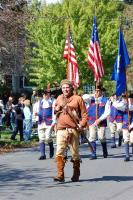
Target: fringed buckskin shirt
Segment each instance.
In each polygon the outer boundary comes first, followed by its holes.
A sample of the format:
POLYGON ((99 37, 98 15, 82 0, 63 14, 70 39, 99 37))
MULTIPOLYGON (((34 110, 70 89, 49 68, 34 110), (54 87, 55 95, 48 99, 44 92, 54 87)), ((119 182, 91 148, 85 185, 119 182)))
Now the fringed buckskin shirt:
POLYGON ((57 130, 59 130, 67 128, 76 128, 76 126, 77 126, 72 118, 68 113, 67 110, 65 113, 65 107, 69 109, 69 112, 72 112, 72 115, 76 117, 74 118, 77 118, 77 121, 80 126, 85 127, 87 123, 87 114, 85 105, 83 100, 80 96, 76 95, 71 95, 73 96, 67 97, 67 98, 63 96, 63 94, 59 96, 58 97, 55 104, 55 109, 56 111, 56 106, 60 106, 61 108, 58 116, 58 111, 57 114, 57 130), (67 105, 66 103, 67 101, 67 105))

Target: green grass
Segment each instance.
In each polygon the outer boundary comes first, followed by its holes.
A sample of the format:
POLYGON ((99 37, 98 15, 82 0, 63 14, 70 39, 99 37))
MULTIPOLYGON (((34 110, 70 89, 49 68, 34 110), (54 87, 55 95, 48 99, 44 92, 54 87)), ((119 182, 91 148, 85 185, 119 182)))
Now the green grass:
POLYGON ((17 134, 16 139, 15 141, 11 140, 10 138, 12 133, 11 132, 3 131, 1 132, 0 145, 0 152, 3 152, 7 150, 11 150, 17 148, 28 148, 33 147, 38 145, 38 136, 34 136, 32 137, 30 142, 23 141, 19 141, 20 139, 19 134, 17 134))

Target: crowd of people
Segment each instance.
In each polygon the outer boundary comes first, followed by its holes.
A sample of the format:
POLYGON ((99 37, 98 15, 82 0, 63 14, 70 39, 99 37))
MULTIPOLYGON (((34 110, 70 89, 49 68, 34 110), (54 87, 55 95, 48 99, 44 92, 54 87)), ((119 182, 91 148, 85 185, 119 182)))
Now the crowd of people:
POLYGON ((26 95, 19 96, 17 104, 14 104, 14 98, 11 96, 9 97, 7 102, 6 105, 4 105, 2 100, 0 100, 0 121, 1 131, 5 128, 10 131, 12 132, 11 139, 12 140, 16 140, 16 136, 19 131, 20 137, 20 141, 26 140, 24 141, 26 141, 30 140, 30 136, 32 131, 32 114, 30 100, 26 99, 26 95))
POLYGON ((30 141, 33 124, 36 125, 39 140, 40 152, 39 160, 46 160, 45 145, 49 144, 49 156, 51 159, 54 155, 54 146, 51 134, 54 130, 56 137, 56 153, 55 157, 57 166, 57 176, 54 177, 54 181, 58 181, 61 182, 65 180, 64 171, 68 149, 70 149, 72 156, 71 162, 73 163, 73 175, 71 179, 74 183, 79 180, 80 172, 80 162, 81 162, 79 150, 79 144, 83 142, 84 138, 82 134, 84 132, 93 150, 89 160, 93 160, 97 159, 96 141, 99 140, 101 144, 103 152, 103 158, 107 158, 109 154, 106 137, 107 133, 106 129, 107 125, 110 129, 111 148, 116 148, 116 134, 118 134, 118 146, 124 145, 125 156, 124 161, 130 161, 130 153, 129 151, 131 145, 132 149, 132 155, 133 153, 133 93, 129 94, 128 99, 126 94, 119 97, 113 96, 107 98, 105 94, 105 90, 99 85, 91 95, 88 94, 77 95, 73 88, 72 83, 66 79, 61 81, 60 88, 54 94, 49 87, 41 93, 34 91, 31 99, 27 99, 25 95, 21 95, 18 99, 18 103, 14 106, 13 102, 13 98, 9 97, 8 101, 5 106, 0 99, 0 130, 2 130, 3 122, 12 129, 11 140, 16 140, 17 133, 19 132, 20 136, 20 141, 30 141))

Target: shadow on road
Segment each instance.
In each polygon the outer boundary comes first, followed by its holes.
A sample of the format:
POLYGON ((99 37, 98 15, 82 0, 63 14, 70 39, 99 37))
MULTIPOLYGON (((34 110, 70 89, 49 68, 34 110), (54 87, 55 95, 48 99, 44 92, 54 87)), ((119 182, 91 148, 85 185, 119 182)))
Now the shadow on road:
POLYGON ((102 176, 104 177, 89 179, 82 179, 78 182, 95 182, 110 181, 114 181, 118 182, 127 181, 133 181, 133 176, 102 176))

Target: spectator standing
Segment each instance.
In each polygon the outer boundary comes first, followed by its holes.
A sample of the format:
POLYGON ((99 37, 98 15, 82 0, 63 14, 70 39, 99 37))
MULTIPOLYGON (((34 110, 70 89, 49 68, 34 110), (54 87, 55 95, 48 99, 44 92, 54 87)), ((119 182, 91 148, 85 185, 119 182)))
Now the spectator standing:
POLYGON ((3 110, 0 106, 0 139, 1 137, 1 133, 3 126, 3 119, 4 115, 3 110))
POLYGON ((15 107, 15 130, 12 135, 11 138, 11 140, 16 140, 16 136, 19 131, 20 135, 20 141, 23 141, 23 122, 24 118, 23 107, 23 100, 20 96, 18 103, 15 107))
POLYGON ((10 127, 13 132, 15 131, 16 124, 15 123, 15 114, 16 116, 15 110, 13 105, 13 107, 11 106, 9 110, 10 116, 10 127))
POLYGON ((24 139, 25 141, 29 141, 30 139, 30 138, 32 131, 32 115, 30 105, 30 100, 26 99, 24 102, 24 110, 23 108, 24 116, 24 139))
POLYGON ((4 109, 6 109, 5 116, 5 123, 6 127, 10 129, 11 125, 10 116, 10 112, 11 110, 14 106, 13 101, 13 97, 10 96, 8 99, 8 100, 6 104, 6 108, 4 109))
POLYGON ((36 100, 37 93, 36 90, 33 90, 33 92, 31 96, 31 102, 32 106, 35 104, 36 100))

